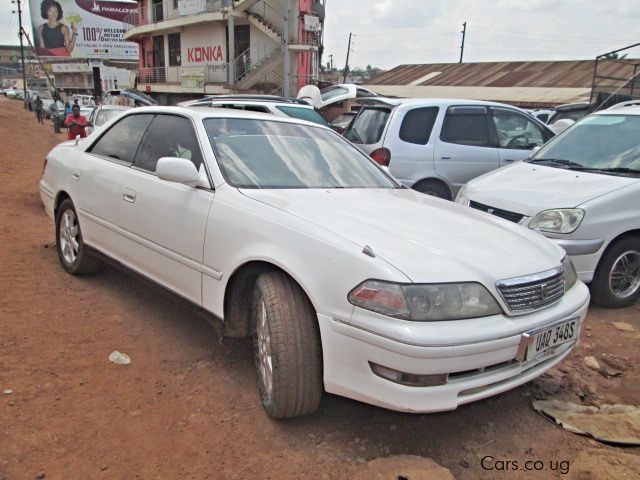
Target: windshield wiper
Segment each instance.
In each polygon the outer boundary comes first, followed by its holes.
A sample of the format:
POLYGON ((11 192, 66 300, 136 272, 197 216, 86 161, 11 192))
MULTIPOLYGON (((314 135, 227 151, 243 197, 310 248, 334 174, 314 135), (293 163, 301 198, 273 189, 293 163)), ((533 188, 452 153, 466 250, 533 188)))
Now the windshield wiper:
POLYGON ((607 173, 619 173, 636 174, 640 174, 640 169, 636 169, 624 167, 599 168, 592 167, 583 167, 579 168, 571 168, 575 170, 585 171, 589 171, 607 173))
POLYGON ((564 166, 569 167, 587 168, 581 164, 568 160, 563 159, 545 158, 537 158, 529 160, 529 163, 546 163, 564 166))

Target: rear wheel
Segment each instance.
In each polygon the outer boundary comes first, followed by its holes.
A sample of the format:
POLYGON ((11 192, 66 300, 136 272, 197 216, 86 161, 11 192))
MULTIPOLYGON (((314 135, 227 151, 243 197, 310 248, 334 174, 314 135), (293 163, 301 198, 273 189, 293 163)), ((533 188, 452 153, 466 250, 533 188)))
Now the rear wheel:
POLYGON ((447 200, 451 200, 451 194, 448 187, 441 182, 433 180, 429 180, 425 181, 422 181, 413 186, 415 190, 428 195, 433 196, 447 200))
POLYGON ((315 311, 301 288, 284 273, 275 271, 262 274, 257 279, 254 294, 253 308, 254 324, 254 352, 260 395, 264 407, 272 418, 286 418, 310 414, 318 409, 322 393, 322 367, 320 339, 315 311))
POLYGON ((97 270, 100 266, 99 260, 92 256, 87 252, 83 242, 82 234, 75 209, 70 199, 65 199, 58 208, 56 215, 56 243, 59 259, 63 269, 69 273, 74 275, 91 273, 97 270))
POLYGON ((604 307, 611 308, 617 308, 629 306, 640 297, 640 237, 624 237, 609 247, 601 259, 595 272, 591 286, 593 302, 604 307))

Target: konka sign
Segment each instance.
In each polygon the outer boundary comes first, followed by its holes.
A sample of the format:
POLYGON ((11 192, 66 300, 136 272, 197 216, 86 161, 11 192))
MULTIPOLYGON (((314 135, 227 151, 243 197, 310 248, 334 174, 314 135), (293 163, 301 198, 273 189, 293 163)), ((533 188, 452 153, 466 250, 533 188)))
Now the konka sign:
POLYGON ((221 46, 210 46, 206 47, 187 48, 187 63, 198 63, 216 61, 224 61, 223 52, 221 46))

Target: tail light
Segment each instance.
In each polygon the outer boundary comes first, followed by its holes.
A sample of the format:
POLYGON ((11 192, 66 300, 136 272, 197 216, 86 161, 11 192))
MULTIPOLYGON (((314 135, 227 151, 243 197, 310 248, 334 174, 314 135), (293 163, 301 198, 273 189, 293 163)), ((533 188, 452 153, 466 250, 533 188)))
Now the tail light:
POLYGON ((47 164, 48 161, 46 157, 45 156, 43 167, 43 175, 45 171, 46 170, 47 164))
POLYGON ((388 166, 390 162, 391 158, 391 153, 389 149, 383 147, 375 150, 371 152, 370 157, 377 163, 382 166, 388 166))

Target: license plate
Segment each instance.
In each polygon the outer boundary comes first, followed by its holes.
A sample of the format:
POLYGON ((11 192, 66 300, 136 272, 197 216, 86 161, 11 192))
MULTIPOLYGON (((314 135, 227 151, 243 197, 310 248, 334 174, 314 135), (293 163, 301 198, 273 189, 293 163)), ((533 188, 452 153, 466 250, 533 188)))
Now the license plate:
POLYGON ((529 361, 541 356, 547 352, 562 344, 576 340, 579 333, 579 317, 575 317, 555 324, 550 326, 523 334, 521 341, 519 350, 516 358, 521 361, 529 361))

